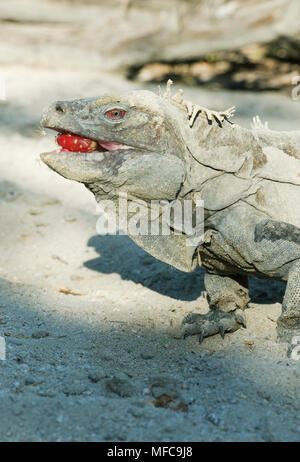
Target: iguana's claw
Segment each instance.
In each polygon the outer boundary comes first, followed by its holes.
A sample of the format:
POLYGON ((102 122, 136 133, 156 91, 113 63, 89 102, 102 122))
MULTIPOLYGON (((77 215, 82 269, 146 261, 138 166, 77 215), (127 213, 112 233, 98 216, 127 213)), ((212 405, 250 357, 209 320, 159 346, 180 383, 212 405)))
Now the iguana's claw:
POLYGON ((182 325, 187 324, 191 324, 198 319, 201 314, 195 313, 189 313, 183 318, 182 325))
POLYGON ((220 325, 219 328, 219 332, 222 338, 224 339, 225 335, 225 331, 224 326, 220 325))
POLYGON ((246 327, 246 321, 242 311, 239 309, 228 313, 218 310, 210 310, 207 314, 189 313, 183 320, 182 324, 189 324, 184 333, 184 339, 192 335, 199 334, 199 342, 202 343, 203 339, 219 333, 223 339, 226 332, 233 332, 240 328, 241 326, 246 327))
POLYGON ((234 312, 234 314, 236 319, 238 323, 242 325, 245 328, 247 328, 246 321, 243 311, 240 309, 239 309, 234 312))

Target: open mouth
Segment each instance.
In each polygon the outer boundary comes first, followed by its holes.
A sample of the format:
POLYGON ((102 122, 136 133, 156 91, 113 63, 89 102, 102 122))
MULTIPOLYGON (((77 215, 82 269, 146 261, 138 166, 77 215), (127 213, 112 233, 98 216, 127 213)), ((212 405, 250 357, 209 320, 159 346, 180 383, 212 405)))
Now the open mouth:
POLYGON ((97 140, 83 137, 79 135, 71 133, 61 133, 59 132, 55 139, 56 139, 56 142, 61 148, 59 152, 81 153, 102 152, 107 152, 121 150, 135 149, 134 147, 127 145, 114 141, 97 140))

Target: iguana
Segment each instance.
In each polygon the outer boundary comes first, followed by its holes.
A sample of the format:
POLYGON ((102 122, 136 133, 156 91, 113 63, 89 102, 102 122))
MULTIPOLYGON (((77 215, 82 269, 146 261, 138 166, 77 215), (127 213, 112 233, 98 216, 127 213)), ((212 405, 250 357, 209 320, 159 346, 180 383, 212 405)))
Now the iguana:
POLYGON ((120 95, 104 95, 100 97, 55 102, 42 114, 41 125, 65 135, 83 137, 92 147, 92 152, 73 152, 64 148, 41 154, 42 161, 63 177, 82 183, 94 194, 97 201, 109 198, 116 201, 119 193, 127 193, 130 202, 158 200, 168 201, 200 199, 204 201, 204 239, 193 245, 186 245, 186 234, 178 235, 173 231, 169 236, 129 236, 141 247, 155 257, 183 271, 193 271, 198 262, 206 268, 205 285, 210 309, 207 314, 191 313, 183 321, 187 326, 185 336, 199 334, 199 340, 218 333, 222 335, 246 326, 244 311, 249 301, 247 277, 252 274, 260 278, 273 279, 287 282, 281 315, 277 323, 278 338, 283 341, 289 341, 300 332, 300 132, 275 132, 260 124, 250 130, 233 123, 228 119, 233 115, 233 108, 223 112, 212 111, 184 100, 182 90, 172 96, 169 84, 166 92, 157 95, 151 91, 139 90, 120 95))

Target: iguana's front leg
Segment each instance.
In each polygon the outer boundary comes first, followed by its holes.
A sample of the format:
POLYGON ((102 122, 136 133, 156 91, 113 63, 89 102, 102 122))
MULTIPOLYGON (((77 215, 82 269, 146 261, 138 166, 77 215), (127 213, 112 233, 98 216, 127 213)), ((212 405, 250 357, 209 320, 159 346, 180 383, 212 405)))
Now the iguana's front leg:
POLYGON ((247 277, 241 276, 228 277, 207 273, 205 275, 205 286, 207 291, 210 310, 206 315, 195 313, 191 313, 184 318, 183 324, 190 324, 185 330, 184 337, 192 335, 199 334, 199 341, 202 342, 203 338, 220 333, 222 337, 228 332, 234 332, 242 326, 246 328, 246 323, 243 311, 250 299, 248 293, 248 284, 247 277))
POLYGON ((282 307, 282 313, 277 322, 277 331, 279 340, 286 342, 292 342, 293 337, 300 336, 300 261, 296 259, 289 271, 287 285, 282 307))

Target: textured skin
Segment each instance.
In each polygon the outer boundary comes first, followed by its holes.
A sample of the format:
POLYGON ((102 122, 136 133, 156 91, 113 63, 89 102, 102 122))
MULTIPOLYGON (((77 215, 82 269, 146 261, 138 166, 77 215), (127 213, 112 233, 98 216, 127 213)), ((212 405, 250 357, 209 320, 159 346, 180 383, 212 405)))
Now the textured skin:
POLYGON ((278 321, 279 332, 279 336, 284 339, 291 337, 291 333, 295 336, 299 335, 300 327, 299 307, 300 295, 300 260, 294 262, 290 269, 288 277, 288 281, 285 296, 283 302, 282 309, 282 313, 278 321))
POLYGON ((171 226, 171 236, 130 236, 140 246, 155 257, 183 271, 192 271, 199 262, 207 269, 206 286, 211 311, 206 315, 191 315, 183 321, 189 324, 185 335, 199 333, 199 339, 219 332, 223 335, 246 325, 243 312, 249 300, 247 289, 247 275, 252 274, 262 278, 269 278, 288 282, 281 315, 278 325, 279 339, 288 341, 299 331, 300 307, 299 271, 300 253, 300 132, 273 132, 260 122, 250 131, 228 121, 234 108, 219 113, 185 101, 181 91, 172 97, 169 84, 165 93, 159 95, 146 91, 135 91, 127 94, 53 103, 43 114, 41 122, 43 126, 93 139, 119 142, 135 148, 105 153, 97 152, 84 154, 68 153, 47 153, 41 155, 43 161, 52 169, 65 177, 85 184, 93 193, 98 201, 106 198, 117 200, 119 192, 126 192, 130 202, 157 200, 204 200, 205 212, 205 234, 203 243, 196 240, 194 246, 186 246, 187 235, 175 235, 171 226), (127 111, 124 120, 108 121, 104 115, 114 107, 127 111))

